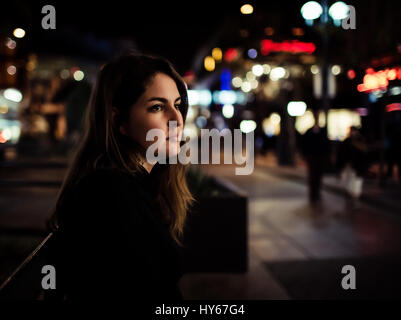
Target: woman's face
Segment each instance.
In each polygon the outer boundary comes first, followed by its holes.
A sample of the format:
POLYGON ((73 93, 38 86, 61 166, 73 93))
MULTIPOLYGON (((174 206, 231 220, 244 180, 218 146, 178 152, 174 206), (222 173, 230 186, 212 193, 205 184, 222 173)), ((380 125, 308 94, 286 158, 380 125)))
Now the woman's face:
POLYGON ((146 136, 149 130, 154 129, 159 129, 164 133, 165 138, 157 142, 159 152, 164 149, 167 157, 175 156, 179 153, 183 127, 183 118, 180 110, 181 106, 181 98, 175 82, 171 77, 163 73, 157 73, 149 83, 144 92, 130 110, 128 122, 122 128, 122 133, 127 135, 138 143, 146 150, 150 146, 156 141, 146 141, 146 136), (175 127, 173 123, 169 123, 169 121, 175 121, 175 127))

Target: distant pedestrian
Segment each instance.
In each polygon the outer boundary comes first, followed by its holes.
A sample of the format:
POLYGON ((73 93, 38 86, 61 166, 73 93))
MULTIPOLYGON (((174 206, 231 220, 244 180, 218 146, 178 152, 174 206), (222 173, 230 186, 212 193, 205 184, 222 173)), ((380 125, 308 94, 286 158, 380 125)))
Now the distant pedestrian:
POLYGON ((363 186, 363 179, 367 170, 367 144, 365 139, 357 127, 350 127, 348 138, 344 140, 340 148, 339 156, 340 162, 340 167, 342 168, 342 172, 341 176, 343 184, 350 197, 353 206, 355 205, 354 201, 358 200, 362 192, 363 186))
POLYGON ((327 130, 319 126, 318 121, 318 113, 314 112, 315 124, 302 136, 301 143, 302 152, 307 164, 308 176, 309 200, 311 204, 317 204, 321 199, 321 183, 325 167, 329 158, 329 142, 327 136, 327 130))
POLYGON ((401 111, 394 111, 392 117, 391 121, 388 126, 387 131, 387 139, 388 145, 386 154, 387 158, 387 178, 394 178, 394 167, 397 167, 397 174, 398 182, 401 183, 401 111))

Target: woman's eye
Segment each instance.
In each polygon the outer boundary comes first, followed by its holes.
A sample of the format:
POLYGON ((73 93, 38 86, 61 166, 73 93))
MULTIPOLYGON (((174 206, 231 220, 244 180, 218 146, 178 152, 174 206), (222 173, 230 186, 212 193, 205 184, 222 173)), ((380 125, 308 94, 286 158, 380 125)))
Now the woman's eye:
POLYGON ((155 105, 149 108, 150 110, 156 112, 154 111, 159 111, 163 108, 162 107, 161 105, 155 105))
POLYGON ((174 106, 179 110, 181 108, 181 104, 177 104, 177 105, 174 106))

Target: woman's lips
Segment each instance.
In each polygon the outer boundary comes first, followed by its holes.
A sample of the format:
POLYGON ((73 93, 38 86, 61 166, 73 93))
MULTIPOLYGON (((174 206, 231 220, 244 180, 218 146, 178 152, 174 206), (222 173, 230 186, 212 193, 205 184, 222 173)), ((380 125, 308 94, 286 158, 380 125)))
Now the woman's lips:
POLYGON ((168 136, 167 136, 166 140, 179 141, 180 141, 182 136, 182 132, 176 132, 172 134, 171 134, 168 136))
POLYGON ((171 137, 167 137, 166 140, 178 141, 178 139, 179 141, 178 136, 169 136, 171 137))

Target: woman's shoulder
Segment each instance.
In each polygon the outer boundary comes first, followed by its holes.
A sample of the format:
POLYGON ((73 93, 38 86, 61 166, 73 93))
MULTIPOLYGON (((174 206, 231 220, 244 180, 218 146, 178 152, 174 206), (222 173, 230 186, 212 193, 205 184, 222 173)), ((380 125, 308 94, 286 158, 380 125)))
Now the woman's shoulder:
POLYGON ((60 207, 60 211, 63 222, 65 218, 73 221, 79 217, 80 220, 95 220, 102 221, 112 215, 117 219, 120 214, 123 215, 128 211, 137 211, 140 207, 141 197, 138 196, 140 187, 130 175, 114 168, 102 168, 91 172, 82 176, 74 186, 70 188, 60 207))
POLYGON ((127 175, 128 174, 119 169, 110 167, 106 167, 108 168, 98 168, 87 173, 82 176, 78 181, 78 183, 82 183, 106 181, 115 180, 119 180, 126 179, 127 175))
POLYGON ((130 189, 137 187, 140 187, 140 182, 136 174, 131 174, 119 169, 115 168, 99 168, 88 173, 83 176, 77 181, 76 185, 76 189, 82 191, 99 190, 103 191, 107 190, 113 193, 117 192, 121 189, 126 189, 129 184, 130 189))

